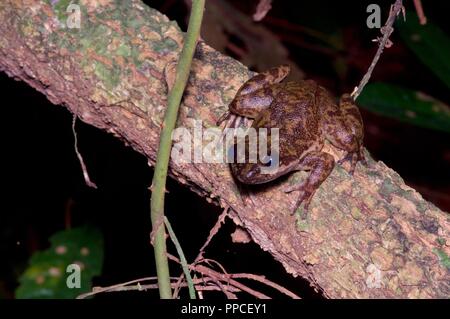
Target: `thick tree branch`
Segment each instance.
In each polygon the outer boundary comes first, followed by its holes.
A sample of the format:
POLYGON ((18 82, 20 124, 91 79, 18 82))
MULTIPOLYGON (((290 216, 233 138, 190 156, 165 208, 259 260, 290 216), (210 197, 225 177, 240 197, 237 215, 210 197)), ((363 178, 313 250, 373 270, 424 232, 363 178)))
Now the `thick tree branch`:
MULTIPOLYGON (((289 215, 297 194, 285 194, 282 190, 285 184, 304 177, 305 173, 298 173, 276 183, 254 191, 246 199, 241 196, 225 164, 171 164, 170 175, 209 200, 232 207, 232 216, 236 222, 242 224, 261 248, 268 251, 293 275, 305 277, 328 297, 450 297, 449 244, 449 217, 405 184, 399 175, 380 162, 376 162, 368 156, 368 167, 358 166, 352 178, 339 164, 314 197, 307 220, 289 215)), ((85 122, 114 134, 154 163, 163 112, 166 105, 167 83, 173 74, 170 62, 176 61, 180 53, 183 35, 175 23, 136 0, 124 1, 82 1, 81 29, 69 29, 61 26, 65 19, 64 1, 55 2, 21 1, 6 0, 0 3, 0 69, 15 78, 23 80, 47 96, 52 103, 63 105, 85 122)), ((204 43, 199 43, 189 81, 180 111, 178 125, 192 129, 195 119, 202 119, 205 127, 213 126, 243 82, 251 75, 242 64, 215 51, 204 43)), ((331 154, 339 155, 336 150, 326 145, 331 154)))

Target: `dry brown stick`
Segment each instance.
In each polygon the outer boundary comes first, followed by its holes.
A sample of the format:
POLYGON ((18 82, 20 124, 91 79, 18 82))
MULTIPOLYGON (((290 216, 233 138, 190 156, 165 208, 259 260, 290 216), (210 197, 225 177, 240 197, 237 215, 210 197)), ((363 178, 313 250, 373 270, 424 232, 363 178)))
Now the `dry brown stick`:
POLYGON ((96 189, 97 185, 91 180, 88 172, 87 167, 81 154, 78 149, 78 141, 77 134, 75 126, 76 125, 77 115, 73 113, 72 127, 72 131, 74 138, 74 148, 82 170, 82 172, 86 185, 92 188, 96 189))
MULTIPOLYGON (((210 285, 208 286, 199 285, 195 285, 196 292, 197 291, 220 291, 224 293, 229 299, 237 299, 235 293, 240 292, 242 291, 234 287, 224 287, 222 284, 222 287, 210 285)), ((138 291, 152 289, 157 289, 159 285, 155 284, 151 284, 147 285, 143 285, 127 286, 117 288, 117 289, 105 291, 108 292, 131 291, 138 291)), ((182 287, 187 287, 187 283, 183 283, 182 287)), ((172 283, 172 288, 174 285, 174 283, 172 283)))
MULTIPOLYGON (((190 268, 195 271, 205 276, 221 281, 225 282, 230 285, 234 286, 239 289, 246 292, 251 295, 257 298, 262 299, 271 299, 271 298, 262 293, 259 292, 245 285, 240 283, 237 281, 232 279, 228 273, 221 273, 211 269, 205 266, 196 264, 198 265, 191 265, 190 268)), ((178 258, 168 253, 168 258, 173 261, 180 263, 178 258)), ((210 260, 222 267, 222 270, 225 271, 223 267, 219 263, 214 260, 210 260)))
MULTIPOLYGON (((211 229, 209 234, 205 242, 201 248, 200 247, 199 253, 194 261, 194 264, 202 258, 203 256, 204 251, 209 244, 213 237, 216 235, 220 228, 227 214, 229 207, 226 207, 218 218, 217 222, 216 223, 211 229)), ((174 299, 176 299, 178 295, 180 286, 175 286, 174 292, 173 295, 174 299)), ((184 277, 184 274, 181 274, 177 282, 181 283, 184 277)))
POLYGON ((216 223, 211 229, 209 234, 205 242, 202 246, 199 251, 199 253, 195 259, 194 263, 195 262, 201 259, 206 248, 209 244, 214 236, 217 234, 221 227, 228 213, 229 207, 227 206, 223 211, 219 217, 216 223))
POLYGON ((198 265, 196 264, 206 263, 208 266, 213 267, 212 264, 214 264, 219 267, 220 271, 227 277, 230 277, 229 273, 228 273, 223 265, 217 261, 213 259, 205 258, 200 260, 194 265, 192 266, 198 265))
POLYGON ((377 40, 378 42, 378 49, 366 73, 359 84, 354 90, 351 95, 355 101, 356 100, 368 82, 377 63, 382 54, 384 49, 390 42, 389 38, 393 31, 393 25, 397 17, 404 8, 401 0, 396 0, 396 2, 392 5, 389 16, 384 26, 381 28, 382 38, 377 40))
POLYGON ((183 285, 181 284, 185 283, 184 279, 185 277, 183 273, 181 273, 179 277, 178 276, 177 281, 174 287, 173 294, 173 299, 177 299, 178 297, 179 292, 181 287, 183 287, 183 285))
POLYGON ((91 292, 85 293, 78 296, 77 299, 83 299, 90 296, 100 293, 104 292, 121 287, 134 283, 152 280, 156 280, 158 278, 153 276, 154 277, 146 277, 133 280, 127 282, 121 283, 106 287, 94 287, 91 292))
POLYGON ((267 14, 272 7, 272 0, 259 0, 255 13, 253 15, 253 20, 256 21, 261 21, 267 14))
POLYGON ((299 296, 290 291, 284 287, 269 280, 263 276, 262 276, 251 274, 239 273, 241 274, 231 274, 230 277, 233 278, 244 278, 254 280, 262 283, 273 288, 286 295, 294 299, 301 299, 299 296))
MULTIPOLYGON (((107 287, 94 287, 93 291, 79 295, 76 299, 84 299, 98 294, 112 292, 129 291, 133 291, 137 290, 140 291, 150 289, 158 289, 158 283, 153 284, 149 284, 141 285, 140 282, 150 280, 156 280, 156 277, 147 277, 149 278, 138 279, 125 283, 118 284, 107 287), (130 286, 130 284, 137 282, 139 284, 130 286)), ((198 279, 194 280, 196 290, 205 291, 223 291, 227 296, 227 293, 231 293, 231 295, 235 295, 232 293, 240 292, 241 290, 237 288, 232 286, 227 287, 216 285, 218 286, 204 286, 211 283, 217 284, 217 279, 205 277, 206 278, 198 279)), ((180 286, 187 287, 187 283, 182 283, 180 286)), ((171 283, 172 287, 176 285, 175 281, 174 283, 171 283)))
POLYGON ((422 5, 421 0, 414 0, 414 3, 416 11, 418 15, 419 19, 421 25, 425 25, 427 23, 427 19, 424 13, 424 11, 422 5))
POLYGON ((201 265, 196 265, 195 267, 194 265, 194 270, 207 276, 219 279, 221 281, 226 282, 235 287, 259 299, 271 299, 270 297, 264 294, 246 286, 246 285, 242 284, 237 281, 232 279, 228 276, 222 273, 217 272, 205 266, 201 265))
MULTIPOLYGON (((203 266, 199 267, 194 265, 193 269, 205 276, 199 279, 194 279, 195 288, 203 291, 210 290, 216 290, 221 291, 230 299, 237 299, 233 292, 245 291, 255 296, 263 297, 264 295, 242 284, 237 286, 235 281, 230 281, 229 278, 244 278, 258 281, 279 291, 294 299, 300 299, 299 297, 285 288, 265 278, 265 277, 252 274, 246 274, 242 273, 236 274, 219 273, 209 268, 203 266), (205 284, 211 281, 213 282, 218 286, 215 288, 206 289, 199 284, 205 284), (225 287, 221 282, 221 281, 227 282, 225 287)), ((146 277, 106 287, 94 287, 93 291, 79 295, 76 299, 83 299, 100 293, 136 290, 155 289, 159 286, 157 284, 143 285, 140 284, 141 282, 158 279, 155 277, 146 277), (134 283, 138 283, 138 285, 130 286, 129 285, 134 283)), ((171 284, 173 288, 177 286, 186 287, 187 285, 185 282, 181 283, 175 282, 171 284)), ((172 255, 168 255, 171 259, 179 263, 179 259, 172 255)), ((222 269, 224 271, 223 267, 219 264, 218 264, 222 269)), ((170 279, 178 279, 173 277, 170 279)))
MULTIPOLYGON (((277 284, 263 276, 252 274, 239 273, 237 274, 228 274, 225 269, 220 263, 215 260, 211 259, 199 259, 201 260, 196 260, 196 264, 203 262, 210 263, 214 263, 219 266, 223 273, 227 278, 244 278, 254 280, 262 283, 273 288, 286 295, 294 299, 301 299, 301 298, 281 285, 277 284)), ((191 265, 191 268, 196 269, 195 265, 191 265)), ((216 225, 220 225, 219 221, 216 225)), ((226 212, 224 211, 223 215, 226 212)), ((220 222, 220 217, 219 220, 220 222)))
POLYGON ((222 284, 220 280, 216 279, 214 279, 214 282, 220 289, 228 299, 237 299, 237 296, 233 293, 229 291, 230 288, 234 288, 234 287, 229 285, 225 286, 222 284))

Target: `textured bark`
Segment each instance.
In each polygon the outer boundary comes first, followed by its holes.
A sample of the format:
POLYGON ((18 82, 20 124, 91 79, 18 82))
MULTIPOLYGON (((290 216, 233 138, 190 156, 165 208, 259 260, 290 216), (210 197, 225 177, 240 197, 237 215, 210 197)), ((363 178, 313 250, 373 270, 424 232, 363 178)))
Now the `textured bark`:
MULTIPOLYGON (((348 297, 450 297, 449 216, 424 199, 417 192, 406 185, 398 174, 380 162, 376 162, 367 154, 369 164, 366 168, 359 163, 353 177, 338 165, 313 198, 307 220, 290 214, 297 193, 285 194, 282 187, 305 177, 305 173, 296 173, 274 184, 255 190, 247 197, 241 197, 226 164, 179 164, 171 162, 170 175, 211 201, 230 206, 233 218, 251 234, 252 239, 281 262, 289 273, 306 278, 315 287, 331 298, 348 297)), ((85 122, 110 132, 144 155, 153 163, 166 102, 167 84, 173 76, 173 68, 165 68, 178 58, 184 36, 174 22, 138 1, 82 1, 81 29, 62 28, 68 1, 60 1, 2 0, 0 6, 0 69, 12 77, 22 80, 47 96, 52 103, 65 106, 85 122)), ((225 110, 238 88, 251 74, 242 64, 217 52, 203 42, 198 47, 177 125, 192 128, 194 119, 202 119, 204 127, 213 127, 216 120, 225 110)), ((338 158, 339 152, 327 145, 327 150, 338 158)))

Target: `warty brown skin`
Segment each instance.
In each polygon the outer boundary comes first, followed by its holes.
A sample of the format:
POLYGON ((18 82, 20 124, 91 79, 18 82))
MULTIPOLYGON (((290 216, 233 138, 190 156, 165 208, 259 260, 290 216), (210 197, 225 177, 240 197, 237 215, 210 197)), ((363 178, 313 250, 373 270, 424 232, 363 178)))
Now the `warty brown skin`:
MULTIPOLYGON (((294 212, 303 202, 306 210, 313 195, 318 188, 331 172, 335 164, 334 157, 323 151, 324 141, 328 140, 331 144, 340 149, 346 151, 346 155, 338 162, 351 161, 350 173, 353 172, 358 161, 364 161, 362 144, 363 140, 363 125, 361 116, 357 107, 349 95, 343 95, 338 106, 326 89, 311 80, 306 80, 298 82, 281 82, 289 73, 289 66, 283 65, 259 74, 248 80, 239 90, 229 106, 229 113, 254 119, 252 126, 257 131, 261 128, 268 128, 268 150, 270 150, 270 128, 279 128, 279 160, 277 164, 272 161, 264 163, 258 158, 257 163, 231 163, 231 171, 238 181, 245 184, 260 184, 272 181, 288 173, 301 170, 310 171, 308 178, 302 182, 285 190, 286 192, 299 191, 300 194, 294 208, 294 212), (262 173, 262 168, 274 167, 269 172, 262 173)), ((248 157, 248 146, 249 138, 245 137, 246 155, 248 157)))

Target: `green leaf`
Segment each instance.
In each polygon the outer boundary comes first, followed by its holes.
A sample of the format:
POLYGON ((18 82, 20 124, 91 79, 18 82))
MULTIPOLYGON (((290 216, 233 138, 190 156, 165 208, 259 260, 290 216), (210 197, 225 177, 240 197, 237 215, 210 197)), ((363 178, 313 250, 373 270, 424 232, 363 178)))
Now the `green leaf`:
POLYGON ((362 107, 375 113, 390 117, 419 126, 442 131, 450 132, 450 107, 441 102, 420 92, 385 83, 372 83, 367 85, 357 100, 358 104, 362 107))
POLYGON ((397 24, 400 34, 406 44, 426 66, 450 88, 450 38, 437 26, 431 22, 429 20, 426 25, 420 25, 419 20, 416 13, 412 12, 408 12, 406 22, 401 19, 400 18, 397 24))
POLYGON ((31 258, 29 262, 29 266, 22 275, 19 280, 20 284, 16 291, 16 298, 20 299, 39 298, 74 298, 80 294, 91 290, 92 282, 92 278, 100 274, 103 261, 103 241, 102 234, 96 229, 89 227, 83 227, 55 233, 50 239, 51 247, 44 251, 36 252, 31 258), (80 266, 80 284, 79 288, 69 288, 67 284, 67 277, 75 273, 72 271, 67 272, 67 267, 72 264, 76 264, 80 266))

